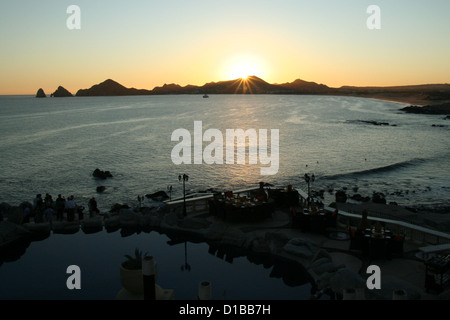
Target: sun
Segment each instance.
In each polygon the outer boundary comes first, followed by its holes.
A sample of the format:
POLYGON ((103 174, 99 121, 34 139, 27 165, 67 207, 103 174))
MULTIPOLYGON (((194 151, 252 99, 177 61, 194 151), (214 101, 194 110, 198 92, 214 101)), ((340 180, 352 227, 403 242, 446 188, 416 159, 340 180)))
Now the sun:
POLYGON ((266 67, 264 63, 260 57, 252 55, 244 54, 238 54, 233 56, 226 60, 223 66, 223 73, 227 80, 231 80, 238 79, 247 80, 248 77, 253 76, 264 77, 266 74, 266 67))
POLYGON ((240 78, 244 80, 245 80, 250 76, 255 75, 259 75, 261 72, 260 68, 253 62, 248 60, 238 61, 232 68, 231 66, 230 74, 233 80, 234 79, 240 78))
POLYGON ((249 76, 256 75, 260 73, 258 69, 248 61, 243 61, 238 63, 233 67, 232 67, 230 71, 230 75, 232 79, 236 79, 240 78, 244 80, 246 80, 249 76))

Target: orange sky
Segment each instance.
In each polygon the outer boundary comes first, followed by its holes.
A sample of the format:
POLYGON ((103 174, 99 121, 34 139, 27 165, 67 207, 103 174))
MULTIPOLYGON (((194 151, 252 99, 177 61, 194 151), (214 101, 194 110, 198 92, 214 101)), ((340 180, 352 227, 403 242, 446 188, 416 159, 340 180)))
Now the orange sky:
POLYGON ((0 6, 0 38, 2 45, 0 64, 0 94, 34 94, 41 86, 48 95, 61 85, 75 94, 77 90, 86 88, 110 78, 128 87, 150 89, 168 83, 203 85, 208 82, 234 79, 248 73, 258 76, 271 83, 291 82, 298 79, 323 83, 331 87, 347 85, 366 86, 384 86, 450 82, 450 45, 448 40, 450 1, 436 0, 431 7, 426 1, 377 1, 381 11, 381 30, 369 30, 366 23, 370 15, 366 12, 369 2, 352 0, 341 3, 329 0, 318 3, 309 1, 169 1, 159 2, 136 0, 132 4, 121 1, 110 1, 107 5, 84 0, 77 2, 81 13, 79 30, 70 30, 67 26, 67 19, 72 16, 66 12, 69 2, 36 1, 2 2, 0 6))

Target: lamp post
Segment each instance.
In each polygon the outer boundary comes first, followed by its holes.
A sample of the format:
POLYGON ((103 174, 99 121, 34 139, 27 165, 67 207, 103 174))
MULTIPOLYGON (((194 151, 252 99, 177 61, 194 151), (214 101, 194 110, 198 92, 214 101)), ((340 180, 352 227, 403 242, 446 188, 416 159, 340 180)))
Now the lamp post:
POLYGON ((171 197, 172 191, 173 190, 172 185, 169 185, 167 188, 167 189, 169 193, 169 201, 171 201, 171 197))
POLYGON ((183 181, 183 216, 187 216, 186 203, 185 183, 187 181, 188 181, 189 176, 186 174, 182 174, 184 175, 179 175, 179 177, 178 177, 180 182, 183 181))
POLYGON ((310 191, 311 193, 310 187, 310 183, 314 182, 315 181, 315 177, 314 172, 311 176, 311 177, 306 173, 305 172, 304 178, 306 182, 308 185, 308 196, 307 203, 309 208, 310 202, 310 197, 311 199, 310 191))
POLYGON ((189 271, 191 270, 191 266, 188 264, 187 257, 187 243, 185 240, 185 260, 184 265, 181 266, 181 270, 184 271, 184 270, 189 271))

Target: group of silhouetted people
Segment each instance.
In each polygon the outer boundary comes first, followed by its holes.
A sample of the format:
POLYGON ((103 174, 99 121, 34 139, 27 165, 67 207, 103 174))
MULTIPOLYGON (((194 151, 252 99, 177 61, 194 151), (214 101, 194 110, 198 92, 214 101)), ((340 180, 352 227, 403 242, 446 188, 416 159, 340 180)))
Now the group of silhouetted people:
MULTIPOLYGON (((65 213, 68 221, 75 221, 75 215, 78 214, 78 219, 81 220, 84 218, 84 214, 85 206, 77 205, 75 201, 75 197, 72 195, 66 199, 60 193, 54 201, 51 195, 47 193, 43 199, 42 194, 37 194, 33 201, 32 208, 26 207, 24 210, 24 222, 29 222, 33 216, 35 223, 52 222, 56 215, 56 221, 64 221, 64 215, 65 213)), ((88 203, 89 213, 90 217, 100 213, 99 209, 98 209, 96 200, 93 196, 88 203)))

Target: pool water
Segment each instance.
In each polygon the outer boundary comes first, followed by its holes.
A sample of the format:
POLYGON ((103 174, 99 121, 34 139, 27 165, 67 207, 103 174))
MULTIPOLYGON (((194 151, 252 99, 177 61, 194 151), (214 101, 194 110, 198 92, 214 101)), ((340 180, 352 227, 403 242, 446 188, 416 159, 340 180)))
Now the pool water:
POLYGON ((212 285, 212 300, 308 300, 311 293, 311 280, 305 270, 300 264, 273 258, 268 255, 256 254, 245 255, 240 251, 215 247, 203 242, 184 241, 180 238, 174 239, 155 231, 128 233, 122 231, 110 232, 102 231, 86 235, 81 229, 78 233, 68 235, 52 234, 46 239, 31 242, 20 258, 0 257, 0 299, 27 300, 41 299, 46 300, 113 300, 122 288, 119 277, 119 264, 125 260, 124 254, 133 255, 136 248, 154 257, 157 263, 157 284, 164 289, 174 289, 174 300, 197 300, 198 285, 202 281, 210 281, 212 285), (72 275, 66 272, 70 265, 79 265, 81 272, 81 289, 68 290, 66 281, 72 275))

